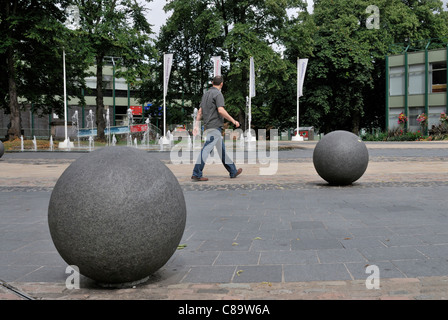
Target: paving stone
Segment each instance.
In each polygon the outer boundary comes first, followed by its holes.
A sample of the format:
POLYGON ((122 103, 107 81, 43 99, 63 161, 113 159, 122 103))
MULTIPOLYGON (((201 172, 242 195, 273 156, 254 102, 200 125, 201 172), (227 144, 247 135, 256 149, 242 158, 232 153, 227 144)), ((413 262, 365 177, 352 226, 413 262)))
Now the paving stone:
POLYGON ((237 283, 266 282, 282 282, 282 266, 272 266, 266 265, 264 266, 237 266, 235 270, 235 274, 233 278, 233 282, 237 283))
POLYGON ((336 239, 302 239, 293 241, 292 239, 291 244, 291 249, 294 250, 310 250, 327 249, 331 249, 342 248, 342 246, 340 242, 336 239))
POLYGON ((356 249, 329 249, 327 250, 318 250, 317 253, 320 263, 331 263, 352 262, 368 262, 356 249))
POLYGON ((284 265, 284 276, 285 282, 308 281, 316 281, 339 280, 351 280, 350 274, 348 272, 344 264, 310 264, 308 265, 284 265))
MULTIPOLYGON (((448 157, 448 144, 434 148, 432 144, 369 144, 373 153, 368 170, 361 180, 350 187, 329 187, 308 173, 306 167, 311 164, 312 149, 299 149, 289 152, 279 152, 279 175, 262 177, 245 169, 241 178, 230 180, 213 172, 206 184, 190 183, 191 167, 169 167, 176 172, 184 193, 187 207, 187 218, 185 231, 181 242, 187 246, 177 251, 164 267, 151 277, 149 282, 136 290, 107 292, 84 288, 73 294, 65 289, 65 264, 51 246, 46 218, 49 198, 55 181, 41 175, 45 171, 36 171, 23 177, 23 184, 18 183, 28 166, 67 165, 77 158, 71 153, 42 153, 43 159, 36 159, 36 154, 5 154, 0 163, 0 279, 11 281, 25 279, 30 291, 41 292, 39 297, 54 298, 93 299, 142 297, 146 299, 181 299, 197 297, 250 299, 279 298, 286 299, 355 297, 373 299, 392 298, 435 299, 448 298, 446 286, 448 246, 448 218, 444 198, 448 191, 448 174, 442 166, 448 157), (366 290, 365 281, 368 276, 365 272, 367 265, 376 265, 380 268, 381 287, 379 291, 366 290), (10 165, 14 163, 22 165, 20 171, 16 171, 17 180, 3 179, 5 164, 10 165), (394 168, 409 167, 409 174, 395 174, 394 168), (333 281, 346 284, 335 287, 346 289, 333 292, 333 281), (233 286, 240 285, 245 287, 231 287, 220 290, 216 283, 233 286), (422 290, 422 280, 428 285, 422 290), (281 172, 288 167, 287 175, 281 172), (413 148, 422 145, 426 148, 413 148)), ((169 153, 154 153, 158 157, 169 164, 169 153)))
POLYGON ((324 229, 325 227, 325 226, 322 222, 318 221, 291 221, 291 226, 293 230, 300 229, 324 229))
POLYGON ((384 247, 383 248, 379 247, 371 248, 362 248, 358 249, 369 261, 400 260, 422 259, 426 258, 414 247, 410 247, 406 246, 407 247, 392 247, 388 248, 384 247))
POLYGON ((235 271, 236 266, 199 266, 197 267, 192 267, 189 273, 185 277, 181 282, 188 283, 230 283, 235 271))
POLYGON ((260 265, 282 264, 314 264, 319 262, 317 256, 316 251, 312 250, 295 250, 293 251, 273 251, 261 252, 260 265))
POLYGON ((215 261, 213 265, 258 265, 260 258, 260 253, 256 252, 236 252, 224 251, 219 253, 219 255, 215 261))
POLYGON ((439 259, 424 259, 404 261, 393 261, 393 264, 408 277, 434 276, 445 276, 448 270, 448 263, 446 258, 442 259, 438 258, 439 259))
POLYGON ((350 273, 355 279, 365 280, 373 273, 366 273, 368 266, 372 266, 374 265, 378 267, 379 271, 379 276, 380 280, 388 278, 400 278, 404 276, 404 275, 392 262, 388 261, 381 261, 377 262, 359 263, 354 263, 350 262, 345 264, 348 269, 350 273))

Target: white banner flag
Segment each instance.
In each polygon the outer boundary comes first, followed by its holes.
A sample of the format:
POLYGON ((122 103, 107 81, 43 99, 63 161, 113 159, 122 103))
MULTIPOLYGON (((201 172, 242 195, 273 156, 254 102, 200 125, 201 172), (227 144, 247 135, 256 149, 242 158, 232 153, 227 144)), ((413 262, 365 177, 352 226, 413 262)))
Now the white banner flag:
POLYGON ((173 59, 173 54, 164 54, 164 98, 167 94, 167 91, 170 75, 173 59))
POLYGON ((308 59, 299 59, 298 62, 298 95, 299 97, 303 96, 303 88, 305 77, 306 71, 307 69, 308 59))
POLYGON ((214 77, 222 75, 221 74, 221 57, 219 56, 213 56, 212 58, 214 62, 214 77))
POLYGON ((255 83, 255 73, 254 62, 254 58, 252 57, 251 56, 250 61, 250 97, 254 97, 256 96, 255 83))

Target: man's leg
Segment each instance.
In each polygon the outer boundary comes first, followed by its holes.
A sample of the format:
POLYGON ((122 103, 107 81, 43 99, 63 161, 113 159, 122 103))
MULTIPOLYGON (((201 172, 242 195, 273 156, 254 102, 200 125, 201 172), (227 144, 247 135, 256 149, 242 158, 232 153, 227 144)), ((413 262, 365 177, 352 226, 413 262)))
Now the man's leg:
POLYGON ((230 178, 234 178, 239 174, 237 169, 233 161, 228 155, 225 148, 225 143, 221 135, 220 137, 220 142, 222 147, 221 148, 217 148, 219 152, 219 155, 225 168, 229 172, 230 178))
POLYGON ((193 177, 200 178, 202 178, 203 172, 204 166, 205 168, 205 163, 208 157, 212 151, 219 139, 219 131, 217 130, 211 130, 207 135, 205 144, 204 145, 194 167, 193 172, 193 177))

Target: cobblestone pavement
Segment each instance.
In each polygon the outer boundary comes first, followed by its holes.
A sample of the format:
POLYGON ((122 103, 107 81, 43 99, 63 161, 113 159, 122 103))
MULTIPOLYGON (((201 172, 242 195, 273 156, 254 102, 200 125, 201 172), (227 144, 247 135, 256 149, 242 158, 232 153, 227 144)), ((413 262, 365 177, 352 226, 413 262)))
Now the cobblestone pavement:
POLYGON ((107 290, 98 287, 88 279, 81 276, 81 289, 68 290, 66 286, 65 263, 58 254, 51 241, 46 220, 48 202, 52 188, 63 171, 83 153, 60 153, 40 152, 6 153, 0 160, 0 277, 5 282, 0 287, 0 299, 24 299, 28 296, 38 299, 152 299, 172 300, 183 299, 395 299, 448 299, 448 222, 445 197, 448 192, 448 143, 367 143, 370 155, 369 167, 361 179, 349 187, 329 187, 315 172, 312 161, 313 142, 299 144, 281 143, 277 162, 261 163, 250 158, 249 153, 239 166, 244 169, 242 177, 230 180, 221 164, 207 164, 205 174, 211 181, 200 183, 190 181, 192 164, 172 164, 168 152, 149 153, 165 163, 175 174, 184 190, 188 211, 182 249, 177 251, 166 265, 152 276, 149 281, 134 288, 107 290), (366 289, 367 266, 377 266, 380 273, 380 289, 366 289), (260 169, 276 165, 276 175, 260 175, 260 169))

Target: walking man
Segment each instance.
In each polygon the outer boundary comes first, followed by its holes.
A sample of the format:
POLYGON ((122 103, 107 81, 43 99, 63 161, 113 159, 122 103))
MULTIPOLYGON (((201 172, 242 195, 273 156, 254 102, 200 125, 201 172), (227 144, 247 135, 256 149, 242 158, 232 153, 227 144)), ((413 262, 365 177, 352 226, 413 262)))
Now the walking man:
POLYGON ((222 130, 224 117, 238 128, 240 126, 239 122, 232 118, 225 109, 224 97, 221 92, 223 85, 223 80, 222 76, 217 76, 213 78, 212 84, 213 86, 203 95, 199 110, 197 114, 196 125, 193 131, 193 135, 196 136, 199 131, 199 124, 202 117, 204 120, 204 124, 207 135, 206 137, 206 141, 196 162, 191 179, 195 181, 208 181, 208 178, 203 177, 203 170, 207 159, 215 146, 216 146, 222 162, 227 171, 229 172, 230 178, 235 178, 242 173, 242 169, 237 169, 232 159, 226 154, 224 142, 222 136, 222 130))

